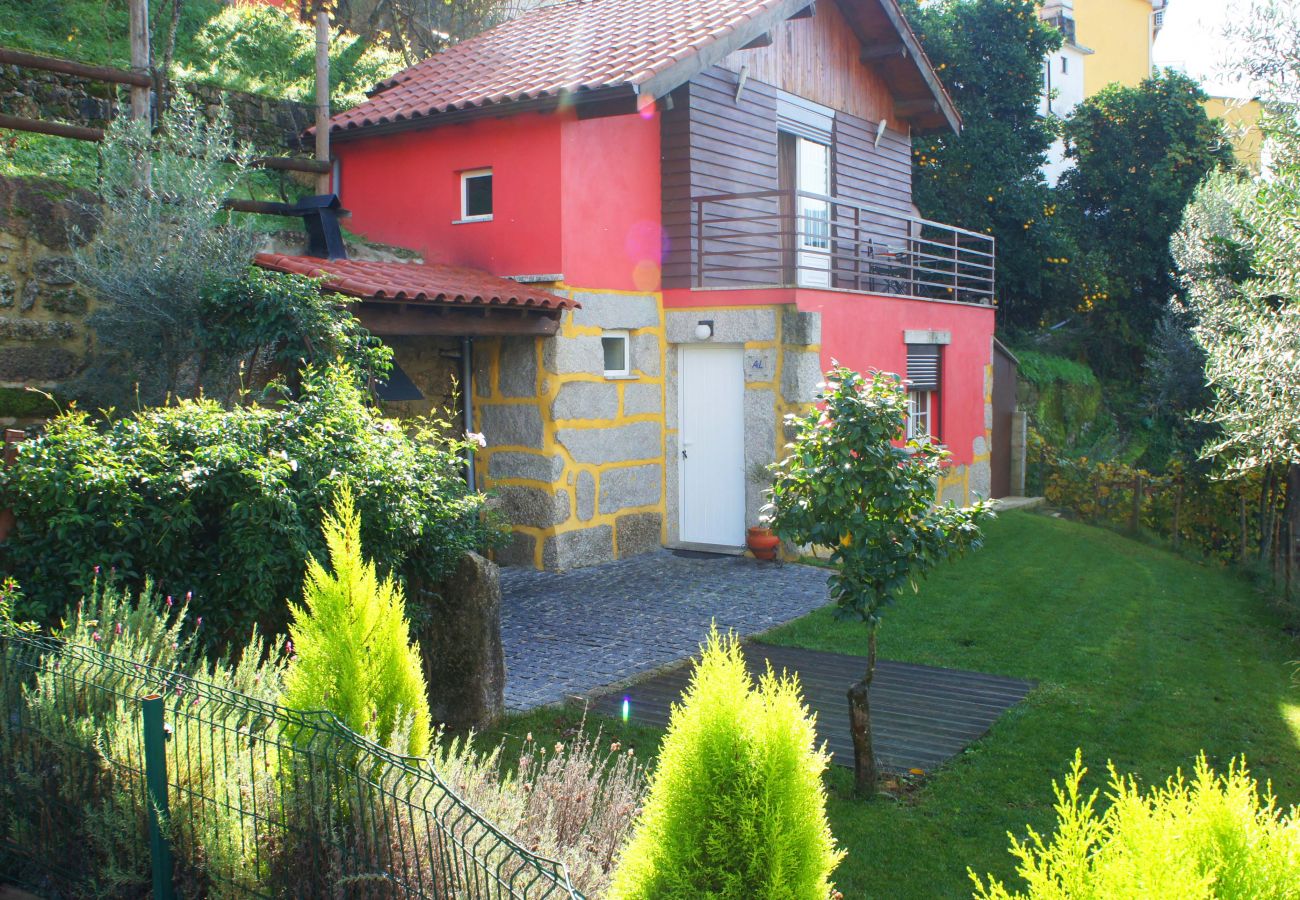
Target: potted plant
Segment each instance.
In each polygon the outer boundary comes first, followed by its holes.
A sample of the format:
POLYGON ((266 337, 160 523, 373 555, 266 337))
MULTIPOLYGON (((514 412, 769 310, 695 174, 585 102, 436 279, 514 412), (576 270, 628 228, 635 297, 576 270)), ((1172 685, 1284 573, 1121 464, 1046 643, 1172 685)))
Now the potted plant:
MULTIPOLYGON (((756 559, 770 561, 776 560, 781 540, 767 526, 766 505, 758 524, 747 529, 746 543, 747 547, 756 559)), ((765 496, 770 497, 770 491, 772 476, 769 466, 756 462, 750 466, 747 474, 750 481, 763 487, 765 496)))

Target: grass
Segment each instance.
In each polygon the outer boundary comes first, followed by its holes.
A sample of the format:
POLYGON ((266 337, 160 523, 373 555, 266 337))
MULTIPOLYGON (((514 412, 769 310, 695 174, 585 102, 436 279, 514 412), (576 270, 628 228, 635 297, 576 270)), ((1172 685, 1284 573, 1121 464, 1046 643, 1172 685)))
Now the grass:
MULTIPOLYGON (((1014 880, 1006 833, 1025 834, 1026 825, 1049 832, 1053 824, 1051 782, 1064 774, 1078 746, 1091 770, 1087 784, 1100 787, 1107 759, 1147 783, 1161 782, 1178 767, 1188 771, 1202 748, 1216 767, 1242 753, 1261 782, 1268 780, 1284 805, 1300 802, 1300 691, 1289 663, 1300 655, 1275 609, 1243 579, 1099 528, 1028 513, 1006 513, 989 526, 986 548, 931 575, 919 592, 886 611, 879 639, 883 658, 1033 678, 1040 683, 1025 702, 1002 717, 987 736, 899 801, 883 797, 867 804, 850 799, 850 772, 836 767, 829 776, 831 824, 838 840, 850 852, 835 878, 845 897, 910 898, 970 897, 967 868, 1014 880)), ((770 633, 768 641, 838 652, 865 653, 865 631, 822 610, 770 633)), ((580 710, 544 710, 510 721, 496 734, 519 740, 529 730, 540 740, 562 739, 583 720, 580 710)), ((657 732, 590 717, 585 724, 650 756, 658 746, 657 732)))

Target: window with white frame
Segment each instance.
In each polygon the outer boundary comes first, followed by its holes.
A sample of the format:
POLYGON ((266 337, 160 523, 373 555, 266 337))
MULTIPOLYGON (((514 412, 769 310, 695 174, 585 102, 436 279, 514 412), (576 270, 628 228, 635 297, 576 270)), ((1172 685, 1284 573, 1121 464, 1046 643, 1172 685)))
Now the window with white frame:
POLYGON ((604 361, 604 376, 609 377, 628 377, 631 371, 630 350, 630 337, 628 331, 605 331, 601 338, 604 361))
POLYGON ((908 344, 907 349, 908 412, 907 419, 907 436, 908 440, 928 437, 938 439, 938 398, 941 385, 941 344, 908 344))
POLYGON ((464 171, 460 173, 461 195, 461 222, 490 221, 493 217, 493 171, 489 168, 464 171))

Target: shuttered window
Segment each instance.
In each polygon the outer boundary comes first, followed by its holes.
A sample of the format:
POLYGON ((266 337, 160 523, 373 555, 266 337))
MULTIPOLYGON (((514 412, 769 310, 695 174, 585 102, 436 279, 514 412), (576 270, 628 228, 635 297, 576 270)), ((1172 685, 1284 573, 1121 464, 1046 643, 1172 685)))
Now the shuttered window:
POLYGON ((779 92, 777 96, 777 122, 779 131, 799 136, 827 145, 832 144, 835 116, 835 110, 786 92, 779 92))
POLYGON ((940 386, 940 362, 941 346, 937 344, 912 344, 907 346, 907 378, 910 383, 909 388, 914 391, 937 391, 940 386))

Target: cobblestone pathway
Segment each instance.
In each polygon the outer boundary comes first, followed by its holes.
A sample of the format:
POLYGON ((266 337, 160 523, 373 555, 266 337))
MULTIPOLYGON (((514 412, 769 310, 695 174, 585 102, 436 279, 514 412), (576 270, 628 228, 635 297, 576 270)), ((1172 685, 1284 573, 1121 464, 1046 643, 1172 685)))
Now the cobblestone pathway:
POLYGON ((515 567, 502 569, 502 633, 507 665, 506 705, 514 711, 558 702, 695 654, 711 622, 749 636, 803 615, 827 602, 826 570, 801 565, 761 563, 742 557, 683 557, 664 551, 559 574, 515 567))

